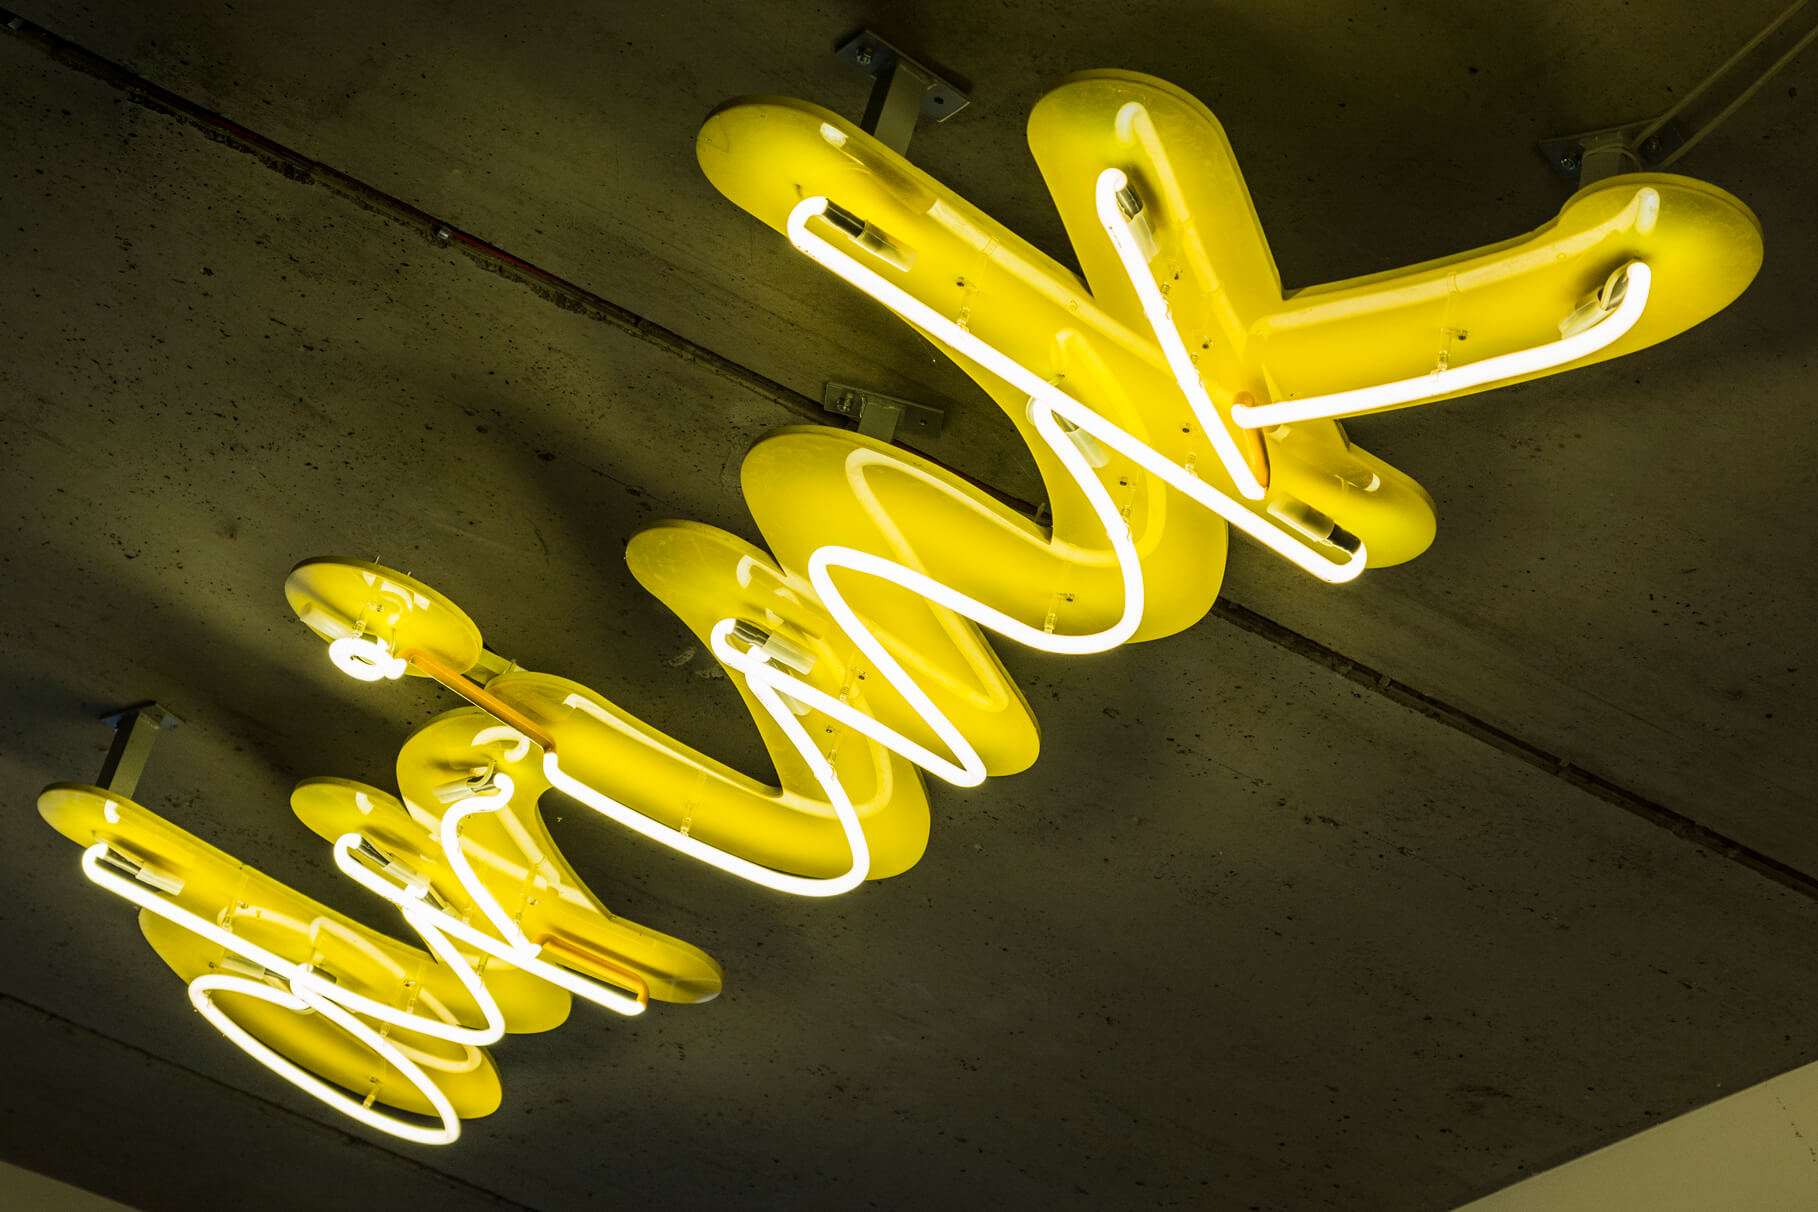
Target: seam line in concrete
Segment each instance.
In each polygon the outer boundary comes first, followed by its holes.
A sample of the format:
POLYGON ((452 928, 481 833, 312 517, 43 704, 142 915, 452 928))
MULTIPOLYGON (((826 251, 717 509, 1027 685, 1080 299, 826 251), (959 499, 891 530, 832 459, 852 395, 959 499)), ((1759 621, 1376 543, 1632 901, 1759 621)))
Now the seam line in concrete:
MULTIPOLYGON (((416 231, 430 244, 458 249, 481 267, 524 286, 559 307, 596 319, 704 368, 793 413, 822 425, 829 419, 815 401, 583 287, 529 263, 390 194, 280 144, 150 82, 123 67, 1 8, 0 27, 62 64, 124 91, 134 101, 191 125, 207 137, 254 156, 275 171, 301 183, 323 186, 368 210, 416 231)), ((1428 718, 1476 739, 1695 844, 1800 893, 1818 900, 1818 878, 1798 869, 1453 706, 1406 685, 1221 596, 1211 614, 1428 718)), ((960 471, 970 483, 1012 505, 1033 512, 1025 502, 960 471)), ((918 456, 940 461, 899 442, 918 456)))
POLYGON ((144 1064, 158 1067, 214 1087, 230 1098, 249 1102, 264 1114, 293 1122, 343 1145, 362 1149, 398 1166, 426 1177, 430 1176, 482 1198, 494 1201, 502 1208, 534 1212, 529 1207, 459 1177, 383 1147, 365 1139, 193 1069, 35 1005, 9 993, 0 993, 0 1009, 10 1014, 34 1017, 53 1029, 90 1039, 104 1047, 125 1053, 144 1064))
POLYGON ((1818 878, 1698 822, 1677 811, 1637 793, 1446 702, 1403 683, 1226 598, 1219 597, 1211 615, 1327 669, 1365 689, 1444 726, 1471 737, 1694 844, 1805 895, 1818 900, 1818 878))
POLYGON ((133 101, 192 126, 208 138, 254 156, 274 171, 301 183, 321 186, 420 234, 429 245, 461 251, 481 267, 521 284, 560 308, 593 318, 699 366, 786 410, 822 424, 828 418, 819 403, 571 281, 536 266, 397 197, 238 124, 217 113, 157 86, 123 67, 1 8, 0 28, 57 62, 125 92, 133 101))

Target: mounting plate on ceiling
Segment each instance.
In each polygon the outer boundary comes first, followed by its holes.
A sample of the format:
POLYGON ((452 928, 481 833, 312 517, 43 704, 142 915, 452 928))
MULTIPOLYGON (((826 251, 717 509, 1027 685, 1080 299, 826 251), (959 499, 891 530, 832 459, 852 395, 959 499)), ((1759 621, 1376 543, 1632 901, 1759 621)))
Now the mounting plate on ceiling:
POLYGON ((823 406, 826 411, 854 419, 861 434, 891 442, 899 429, 928 438, 939 437, 945 414, 939 409, 845 384, 829 381, 824 385, 823 406))
POLYGON ((181 726, 183 720, 155 701, 147 701, 101 715, 101 719, 115 730, 115 736, 95 784, 122 797, 130 797, 135 791, 154 742, 161 731, 181 726))
POLYGON ((1653 169, 1669 158, 1686 141, 1676 124, 1670 121, 1638 143, 1635 138, 1651 124, 1652 120, 1639 120, 1620 126, 1543 140, 1538 146, 1549 167, 1560 177, 1575 187, 1589 184, 1620 172, 1645 171, 1653 169))
POLYGON ((893 81, 907 72, 923 88, 920 97, 920 116, 942 123, 968 105, 971 101, 964 91, 868 28, 855 35, 838 49, 836 56, 878 81, 874 94, 874 109, 879 103, 876 95, 888 89, 893 81))

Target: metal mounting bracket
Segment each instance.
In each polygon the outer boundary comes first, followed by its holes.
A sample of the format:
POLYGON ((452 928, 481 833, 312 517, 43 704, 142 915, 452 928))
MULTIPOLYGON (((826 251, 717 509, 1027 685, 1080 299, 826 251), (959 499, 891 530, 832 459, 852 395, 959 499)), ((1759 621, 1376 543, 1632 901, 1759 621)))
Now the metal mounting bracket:
POLYGON ((858 433, 884 441, 892 441, 899 427, 906 432, 929 438, 939 437, 944 420, 944 411, 932 407, 835 382, 827 382, 824 387, 823 406, 826 411, 856 419, 858 433))
POLYGON ((114 738, 95 784, 120 796, 131 798, 136 787, 159 731, 180 726, 184 721, 157 703, 147 701, 99 717, 116 730, 114 738))
POLYGON ((860 127, 900 154, 905 154, 919 117, 942 122, 968 105, 970 100, 961 89, 867 28, 838 48, 837 56, 873 78, 875 82, 860 127))
POLYGON ((1544 140, 1539 145, 1542 155, 1557 175, 1577 189, 1618 173, 1652 170, 1668 160, 1685 142, 1676 124, 1671 122, 1637 140, 1653 122, 1640 120, 1621 126, 1544 140))

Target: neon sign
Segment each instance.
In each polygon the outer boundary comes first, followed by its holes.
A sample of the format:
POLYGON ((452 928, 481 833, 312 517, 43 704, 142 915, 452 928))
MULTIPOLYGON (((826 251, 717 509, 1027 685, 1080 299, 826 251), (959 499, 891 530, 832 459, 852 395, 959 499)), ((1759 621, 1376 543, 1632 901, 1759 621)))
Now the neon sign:
POLYGON ((982 633, 1060 654, 1088 653, 1184 631, 1215 601, 1230 527, 1326 583, 1415 557, 1432 541, 1433 503, 1411 478, 1349 442, 1334 418, 1439 400, 1609 358, 1673 336, 1730 303, 1760 265, 1760 229, 1747 209, 1723 191, 1679 176, 1633 174, 1576 193, 1553 222, 1522 238, 1408 269, 1284 294, 1228 142, 1204 106, 1168 84, 1127 73, 1091 72, 1062 82, 1033 111, 1029 140, 1086 275, 1083 281, 841 118, 797 100, 732 103, 709 118, 697 142, 702 168, 727 197, 944 349, 1004 410, 1031 448, 1051 498, 1052 527, 1041 527, 938 466, 860 434, 812 426, 781 430, 755 445, 742 468, 743 492, 770 551, 698 522, 660 522, 630 540, 632 573, 715 653, 751 712, 777 772, 765 785, 654 729, 577 682, 523 669, 486 646, 474 621, 435 589, 378 565, 334 559, 304 561, 286 581, 288 601, 342 670, 365 682, 429 676, 467 701, 409 736, 398 759, 399 796, 343 779, 306 779, 291 802, 349 878, 394 905, 424 945, 414 948, 352 921, 104 789, 59 783, 39 799, 45 818, 80 845, 87 878, 139 906, 142 929, 212 1026, 287 1081, 373 1128, 424 1143, 446 1143, 501 1099, 488 1047, 509 1033, 552 1029, 577 998, 628 1016, 656 1001, 704 1002, 721 989, 720 966, 693 946, 612 916, 560 856, 536 808, 551 787, 645 837, 779 893, 827 897, 908 869, 922 854, 930 825, 924 773, 963 787, 1027 768, 1039 749, 1035 718, 982 633))

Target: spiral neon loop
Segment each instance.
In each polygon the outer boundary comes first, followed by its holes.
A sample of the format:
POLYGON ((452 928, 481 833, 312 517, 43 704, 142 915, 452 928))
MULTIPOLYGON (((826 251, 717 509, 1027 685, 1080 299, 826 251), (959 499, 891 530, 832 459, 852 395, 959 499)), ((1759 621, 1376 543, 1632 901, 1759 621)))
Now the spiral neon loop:
POLYGON ((1760 265, 1759 228, 1741 203, 1709 185, 1665 175, 1614 177, 1577 193, 1554 220, 1526 237, 1406 270, 1284 293, 1225 134, 1198 101, 1162 82, 1124 72, 1072 76, 1040 101, 1030 119, 1030 142, 1084 271, 1084 281, 843 119, 803 102, 759 98, 722 107, 703 126, 696 151, 712 184, 800 252, 924 334, 965 369, 1024 436, 1046 486, 1053 523, 1043 527, 930 461, 843 429, 786 428, 755 445, 742 468, 743 493, 769 550, 697 522, 662 522, 631 538, 630 568, 728 670, 775 765, 775 784, 755 780, 660 732, 576 681, 526 669, 487 646, 476 623, 436 589, 373 563, 317 558, 293 568, 284 592, 340 670, 366 683, 430 677, 466 701, 411 733, 398 755, 398 796, 343 779, 306 779, 291 803, 350 880, 396 907, 422 948, 367 929, 104 789, 60 783, 39 799, 45 818, 81 846, 86 877, 138 907, 148 941, 189 986, 192 1004, 227 1039, 306 1094, 380 1132, 443 1144, 502 1097, 488 1046, 561 1023, 575 998, 632 1018, 654 1001, 706 1002, 720 991, 720 966, 694 946, 611 915, 560 855, 536 808, 551 787, 644 837, 777 893, 827 898, 908 869, 924 852, 930 819, 923 773, 964 788, 1027 768, 1039 749, 1034 717, 982 632, 1055 654, 1090 654, 1190 628, 1217 598, 1229 528, 1331 585, 1419 555, 1434 535, 1432 500, 1406 475, 1352 444, 1332 418, 1442 399, 1612 357, 1667 338, 1728 305, 1760 265))

